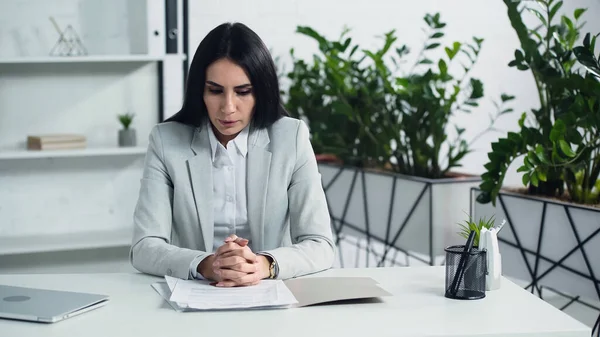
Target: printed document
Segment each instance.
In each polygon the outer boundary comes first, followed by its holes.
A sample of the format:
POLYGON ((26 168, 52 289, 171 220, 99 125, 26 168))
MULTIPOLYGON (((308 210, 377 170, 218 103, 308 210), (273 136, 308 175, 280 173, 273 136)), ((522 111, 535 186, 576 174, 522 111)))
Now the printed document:
POLYGON ((258 285, 242 287, 221 288, 210 285, 210 282, 205 280, 184 280, 175 278, 168 276, 164 276, 170 291, 170 295, 162 293, 163 297, 170 302, 175 303, 181 308, 186 308, 200 310, 239 309, 264 308, 287 308, 294 304, 298 303, 293 294, 281 280, 262 280, 258 285))

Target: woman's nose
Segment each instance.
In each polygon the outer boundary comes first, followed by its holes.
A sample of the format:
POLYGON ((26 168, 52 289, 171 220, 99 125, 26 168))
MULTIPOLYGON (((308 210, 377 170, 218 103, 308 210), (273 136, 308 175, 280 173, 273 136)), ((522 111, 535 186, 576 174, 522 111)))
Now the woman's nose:
POLYGON ((231 96, 233 95, 225 95, 225 98, 222 104, 222 111, 225 113, 229 114, 235 112, 235 108, 234 97, 231 96))

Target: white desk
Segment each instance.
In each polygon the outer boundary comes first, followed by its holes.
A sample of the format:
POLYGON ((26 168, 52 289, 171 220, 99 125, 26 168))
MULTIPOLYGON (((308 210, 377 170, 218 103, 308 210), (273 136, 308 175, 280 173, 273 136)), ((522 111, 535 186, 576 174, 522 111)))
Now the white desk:
POLYGON ((342 276, 369 276, 379 281, 382 287, 391 292, 395 296, 357 305, 343 304, 263 311, 209 312, 196 312, 176 313, 149 285, 162 279, 139 274, 19 275, 0 275, 0 284, 6 284, 109 294, 112 300, 104 307, 51 325, 5 320, 0 320, 0 336, 79 336, 133 336, 137 337, 168 336, 234 336, 238 337, 293 336, 377 336, 452 336, 587 337, 592 333, 589 328, 504 278, 501 290, 487 293, 486 299, 472 301, 449 300, 443 296, 444 267, 406 267, 402 268, 334 269, 317 275, 342 276))

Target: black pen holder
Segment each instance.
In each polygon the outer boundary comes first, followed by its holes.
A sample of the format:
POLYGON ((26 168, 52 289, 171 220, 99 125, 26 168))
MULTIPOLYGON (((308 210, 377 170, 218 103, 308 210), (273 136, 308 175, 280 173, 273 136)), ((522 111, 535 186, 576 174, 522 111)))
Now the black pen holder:
POLYGON ((453 299, 459 299, 470 300, 485 298, 486 285, 487 263, 485 250, 481 251, 477 247, 473 247, 469 253, 464 253, 464 245, 458 245, 445 248, 446 256, 445 297, 453 299))

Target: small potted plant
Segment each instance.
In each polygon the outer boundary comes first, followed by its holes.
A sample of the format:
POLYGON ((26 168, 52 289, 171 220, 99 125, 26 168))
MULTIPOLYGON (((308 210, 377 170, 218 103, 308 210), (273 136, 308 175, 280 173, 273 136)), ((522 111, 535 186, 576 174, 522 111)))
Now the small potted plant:
POLYGON ((131 128, 130 127, 133 121, 135 114, 131 113, 126 113, 124 114, 118 115, 118 119, 123 127, 119 132, 118 137, 118 143, 120 147, 131 147, 136 145, 136 133, 135 129, 131 128))
POLYGON ((469 219, 468 220, 464 220, 464 224, 460 223, 458 224, 461 230, 458 234, 467 240, 471 231, 475 231, 474 246, 479 246, 480 233, 483 228, 490 229, 495 226, 495 220, 493 215, 489 219, 485 217, 481 217, 478 222, 473 220, 471 216, 467 214, 469 219))

